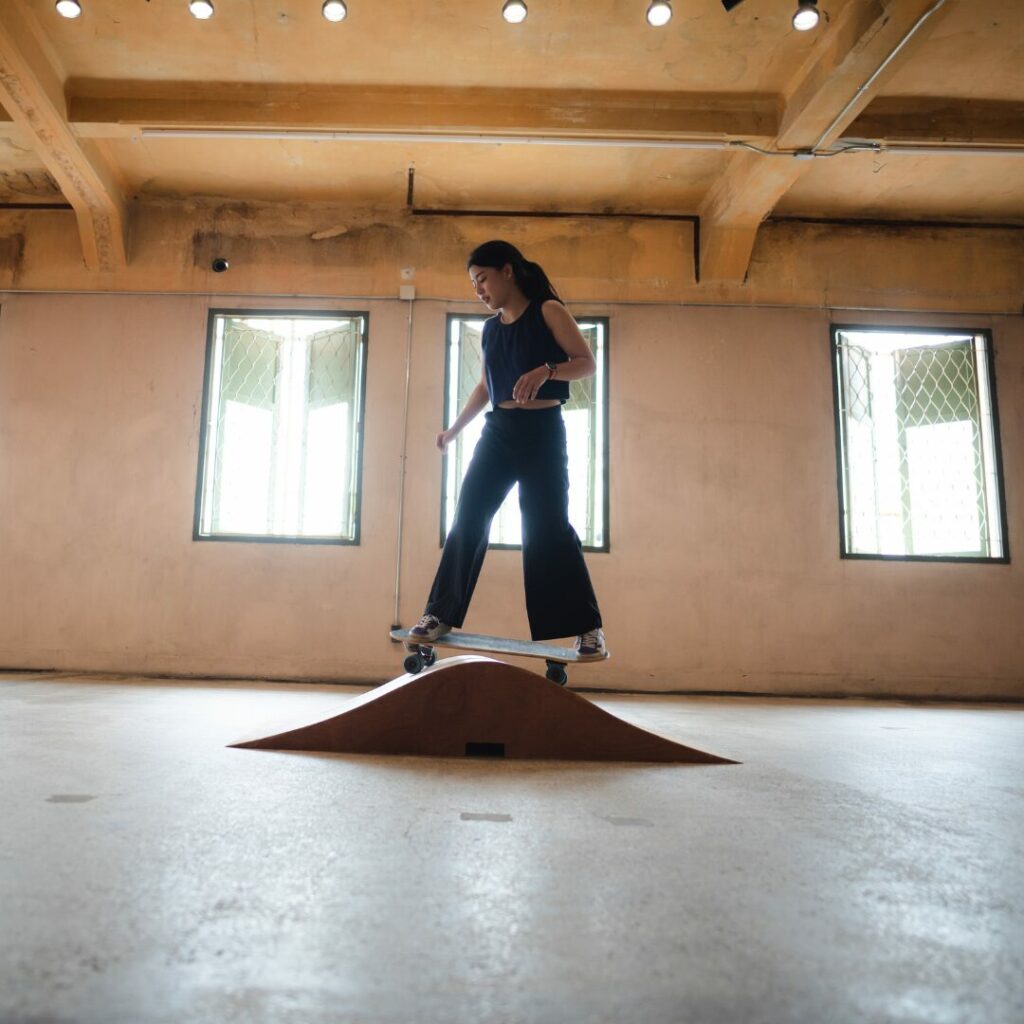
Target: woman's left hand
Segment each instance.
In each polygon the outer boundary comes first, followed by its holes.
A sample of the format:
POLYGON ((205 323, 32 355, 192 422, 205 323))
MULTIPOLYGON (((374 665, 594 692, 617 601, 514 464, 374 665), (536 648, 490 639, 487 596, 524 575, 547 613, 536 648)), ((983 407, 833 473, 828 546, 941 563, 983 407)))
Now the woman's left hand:
POLYGON ((542 366, 527 373, 520 377, 514 387, 512 398, 519 403, 524 403, 535 399, 542 386, 548 381, 550 374, 547 366, 542 366))

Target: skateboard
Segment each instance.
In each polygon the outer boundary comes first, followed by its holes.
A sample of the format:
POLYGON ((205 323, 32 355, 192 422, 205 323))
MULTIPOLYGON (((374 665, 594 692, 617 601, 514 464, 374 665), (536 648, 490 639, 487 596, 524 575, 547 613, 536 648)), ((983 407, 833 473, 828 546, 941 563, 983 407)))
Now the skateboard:
POLYGON ((454 630, 426 644, 409 638, 409 629, 390 631, 391 640, 404 643, 407 654, 403 665, 409 674, 417 674, 425 667, 433 665, 436 660, 436 647, 445 647, 461 650, 537 658, 543 658, 547 663, 546 677, 559 685, 565 685, 567 681, 566 665, 604 660, 609 656, 607 650, 603 659, 583 659, 575 650, 548 643, 512 639, 461 632, 454 630))

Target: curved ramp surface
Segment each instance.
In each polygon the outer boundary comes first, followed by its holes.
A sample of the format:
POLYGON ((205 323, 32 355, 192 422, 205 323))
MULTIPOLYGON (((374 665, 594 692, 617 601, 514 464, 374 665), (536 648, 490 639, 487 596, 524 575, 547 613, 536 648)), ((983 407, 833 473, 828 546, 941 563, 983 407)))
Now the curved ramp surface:
POLYGON ((231 746, 259 749, 451 757, 482 756, 530 759, 662 762, 728 764, 736 762, 678 743, 625 722, 582 697, 530 672, 484 656, 461 656, 442 660, 418 675, 406 675, 353 699, 341 713, 319 722, 231 746))

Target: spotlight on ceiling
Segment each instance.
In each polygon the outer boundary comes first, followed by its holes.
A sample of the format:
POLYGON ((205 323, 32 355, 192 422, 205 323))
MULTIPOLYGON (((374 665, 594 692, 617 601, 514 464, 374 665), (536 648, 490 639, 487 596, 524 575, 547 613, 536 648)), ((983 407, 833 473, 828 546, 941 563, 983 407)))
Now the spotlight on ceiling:
POLYGON ((793 16, 793 24, 794 28, 800 31, 807 31, 816 27, 819 23, 820 15, 816 5, 817 0, 800 0, 797 10, 793 16))
POLYGON ((214 8, 213 3, 208 0, 190 0, 189 5, 189 12, 196 18, 202 20, 206 20, 212 17, 214 13, 214 8))
POLYGON ((55 6, 58 13, 63 17, 69 19, 74 19, 79 17, 82 13, 82 9, 78 0, 57 0, 55 6))
POLYGON ((527 18, 528 10, 525 0, 507 0, 502 9, 502 15, 507 22, 514 24, 522 23, 527 18))
POLYGON ((345 19, 347 15, 347 7, 343 0, 325 0, 322 6, 322 14, 325 19, 331 22, 337 23, 345 19))
POLYGON ((646 15, 647 20, 650 25, 656 27, 661 27, 669 23, 672 17, 672 10, 670 0, 652 0, 647 10, 646 15))

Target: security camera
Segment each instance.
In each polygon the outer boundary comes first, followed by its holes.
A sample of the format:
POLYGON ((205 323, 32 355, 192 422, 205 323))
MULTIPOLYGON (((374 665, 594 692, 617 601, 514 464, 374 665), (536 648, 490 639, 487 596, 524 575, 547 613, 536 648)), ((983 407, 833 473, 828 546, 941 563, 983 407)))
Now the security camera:
POLYGON ((227 271, 230 265, 228 259, 221 257, 217 257, 212 260, 211 269, 216 273, 221 273, 227 271))

